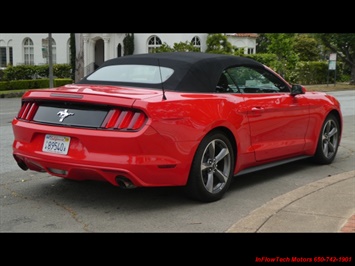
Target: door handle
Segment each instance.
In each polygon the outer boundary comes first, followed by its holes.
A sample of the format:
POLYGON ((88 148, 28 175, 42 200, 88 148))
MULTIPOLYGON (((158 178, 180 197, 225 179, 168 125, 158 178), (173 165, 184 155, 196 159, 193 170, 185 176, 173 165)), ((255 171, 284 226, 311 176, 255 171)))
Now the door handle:
POLYGON ((252 107, 251 111, 255 112, 253 111, 260 111, 258 112, 263 111, 264 111, 264 108, 262 107, 252 107))
POLYGON ((262 107, 252 107, 250 113, 249 111, 249 116, 253 117, 260 116, 261 116, 264 110, 264 108, 262 107))

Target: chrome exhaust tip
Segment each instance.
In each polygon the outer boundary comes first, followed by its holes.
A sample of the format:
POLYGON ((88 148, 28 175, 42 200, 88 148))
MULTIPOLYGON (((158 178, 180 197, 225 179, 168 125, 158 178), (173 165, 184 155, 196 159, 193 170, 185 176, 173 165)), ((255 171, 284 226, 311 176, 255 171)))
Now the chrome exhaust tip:
POLYGON ((116 181, 120 188, 125 189, 133 189, 137 187, 132 183, 132 181, 127 178, 123 176, 117 176, 116 179, 116 181))

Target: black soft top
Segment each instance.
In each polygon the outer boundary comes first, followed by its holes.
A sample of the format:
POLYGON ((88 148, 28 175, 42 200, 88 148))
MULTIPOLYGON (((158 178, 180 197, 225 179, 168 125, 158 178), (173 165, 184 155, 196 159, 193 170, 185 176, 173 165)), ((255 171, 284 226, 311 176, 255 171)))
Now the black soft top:
POLYGON ((99 84, 118 85, 139 87, 152 88, 162 88, 162 85, 166 91, 167 90, 190 92, 214 92, 221 74, 224 69, 235 66, 251 66, 265 68, 262 64, 249 58, 222 54, 215 54, 200 52, 168 52, 166 53, 155 53, 131 55, 112 59, 106 61, 99 67, 102 68, 111 65, 133 64, 152 65, 171 68, 175 72, 162 84, 129 83, 125 82, 105 82, 101 81, 87 80, 85 76, 78 84, 99 84))

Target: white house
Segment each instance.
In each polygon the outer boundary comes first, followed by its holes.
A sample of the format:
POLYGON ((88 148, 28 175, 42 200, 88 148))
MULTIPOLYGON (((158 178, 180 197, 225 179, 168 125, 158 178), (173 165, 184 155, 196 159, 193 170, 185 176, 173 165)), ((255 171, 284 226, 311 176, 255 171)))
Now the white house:
POLYGON ((244 54, 255 54, 256 52, 256 40, 258 36, 258 34, 254 33, 226 33, 228 40, 233 46, 244 49, 244 54))
MULTIPOLYGON (((126 36, 125 33, 108 34, 106 33, 92 33, 88 34, 82 34, 84 42, 84 66, 85 64, 84 75, 85 75, 93 71, 95 65, 100 65, 105 61, 112 58, 123 56, 123 41, 126 36)), ((165 34, 151 33, 134 33, 134 54, 149 53, 155 48, 160 46, 165 43, 172 47, 174 43, 185 42, 192 42, 195 46, 199 47, 201 51, 205 51, 206 47, 207 33, 197 34, 192 33, 184 34, 178 34, 170 33, 172 34, 163 33, 165 34)))
MULTIPOLYGON (((27 33, 23 34, 0 34, 0 67, 3 68, 10 64, 15 66, 24 64, 29 65, 39 65, 48 63, 48 57, 44 57, 42 54, 42 48, 46 38, 48 41, 48 33, 40 34, 27 33)), ((53 63, 66 63, 70 62, 69 57, 70 53, 69 44, 70 33, 66 34, 52 34, 53 59, 53 63)))
MULTIPOLYGON (((30 65, 35 65, 48 64, 48 33, 11 33, 0 34, 0 68, 4 68, 8 65, 19 65, 23 64, 30 65)), ((123 41, 127 33, 83 33, 79 34, 83 41, 83 47, 84 75, 91 73, 95 67, 100 65, 105 61, 112 58, 123 56, 123 41)), ((165 43, 171 47, 176 43, 190 41, 203 52, 206 50, 207 33, 134 33, 134 54, 149 53, 155 48, 165 43)), ((52 56, 53 64, 59 64, 70 63, 70 33, 51 33, 52 41, 52 56)), ((233 33, 226 34, 229 41, 235 46, 239 48, 244 48, 245 53, 255 53, 256 47, 256 39, 257 35, 252 33, 243 34, 233 33)))

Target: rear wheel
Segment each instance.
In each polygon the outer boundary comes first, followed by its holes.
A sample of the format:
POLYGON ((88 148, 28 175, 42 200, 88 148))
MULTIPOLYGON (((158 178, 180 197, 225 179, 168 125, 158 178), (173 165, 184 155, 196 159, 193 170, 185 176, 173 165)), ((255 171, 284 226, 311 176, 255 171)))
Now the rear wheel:
POLYGON ((193 161, 188 182, 185 188, 188 195, 194 199, 205 202, 212 202, 221 199, 227 190, 232 180, 234 167, 234 152, 230 140, 221 132, 212 132, 203 139, 198 148, 193 161))
POLYGON ((314 159, 317 163, 324 164, 330 164, 334 159, 337 153, 340 137, 340 128, 338 119, 331 113, 325 120, 322 126, 321 131, 319 137, 316 153, 314 159))

